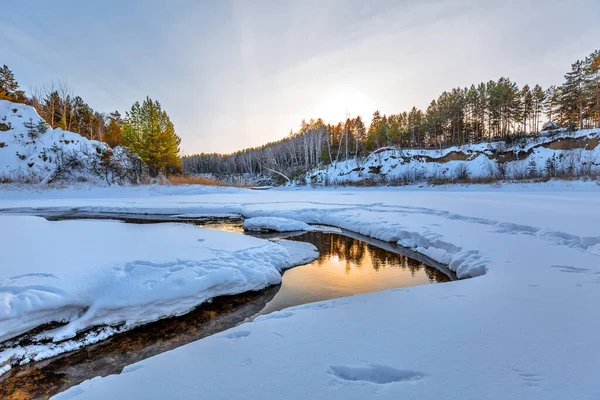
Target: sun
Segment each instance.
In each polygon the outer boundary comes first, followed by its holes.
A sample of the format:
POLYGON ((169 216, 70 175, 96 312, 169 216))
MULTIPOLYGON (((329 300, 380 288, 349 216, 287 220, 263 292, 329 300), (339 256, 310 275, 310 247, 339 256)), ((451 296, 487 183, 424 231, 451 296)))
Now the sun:
POLYGON ((338 85, 327 90, 321 100, 316 103, 314 111, 318 117, 322 118, 327 123, 335 124, 343 121, 348 117, 355 117, 359 115, 364 118, 369 116, 374 110, 374 103, 370 97, 359 89, 352 85, 338 85))

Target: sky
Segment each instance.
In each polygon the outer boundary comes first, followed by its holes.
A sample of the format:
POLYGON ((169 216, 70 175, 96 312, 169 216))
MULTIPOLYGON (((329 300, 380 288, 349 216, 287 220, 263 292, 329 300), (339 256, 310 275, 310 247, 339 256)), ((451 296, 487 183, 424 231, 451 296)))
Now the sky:
POLYGON ((57 0, 3 1, 0 28, 0 64, 7 64, 27 92, 51 82, 64 82, 98 112, 125 111, 148 96, 162 103, 182 140, 182 153, 218 152, 225 153, 277 140, 298 129, 303 119, 320 118, 331 124, 360 114, 367 122, 375 109, 387 114, 409 110, 413 105, 423 109, 443 91, 505 76, 520 84, 543 85, 560 84, 571 63, 600 48, 600 1, 594 0, 493 0, 405 0, 223 0, 205 1, 183 0, 109 0, 97 1, 57 0))

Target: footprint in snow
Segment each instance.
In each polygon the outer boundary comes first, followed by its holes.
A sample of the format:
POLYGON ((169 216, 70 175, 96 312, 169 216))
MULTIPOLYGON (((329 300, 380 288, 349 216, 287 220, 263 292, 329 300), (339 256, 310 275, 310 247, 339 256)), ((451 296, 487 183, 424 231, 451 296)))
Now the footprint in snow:
POLYGON ((239 339, 245 337, 247 337, 251 335, 251 333, 250 331, 242 330, 237 330, 239 331, 235 331, 225 334, 224 337, 225 338, 232 340, 239 339))
POLYGON ((259 316, 253 321, 256 322, 273 319, 282 319, 290 317, 294 315, 294 313, 286 311, 276 311, 269 314, 259 316))
POLYGON ((588 274, 590 270, 586 268, 575 267, 571 266, 563 265, 553 265, 550 267, 558 269, 560 272, 571 273, 588 274))
POLYGON ((536 387, 540 385, 544 380, 543 378, 538 375, 534 373, 526 372, 522 370, 516 368, 512 368, 512 371, 516 373, 522 379, 524 384, 529 387, 536 387))
POLYGON ((247 358, 241 361, 240 360, 240 365, 242 365, 244 367, 248 367, 253 363, 252 358, 247 358))
POLYGON ((468 297, 467 295, 457 294, 455 295, 451 295, 447 296, 439 297, 439 299, 443 299, 456 298, 464 298, 468 297))
POLYGON ((330 366, 328 373, 341 380, 353 382, 368 382, 376 384, 386 384, 398 382, 404 382, 420 380, 426 376, 423 373, 410 370, 402 370, 389 366, 374 364, 369 364, 362 366, 354 366, 336 365, 330 366))

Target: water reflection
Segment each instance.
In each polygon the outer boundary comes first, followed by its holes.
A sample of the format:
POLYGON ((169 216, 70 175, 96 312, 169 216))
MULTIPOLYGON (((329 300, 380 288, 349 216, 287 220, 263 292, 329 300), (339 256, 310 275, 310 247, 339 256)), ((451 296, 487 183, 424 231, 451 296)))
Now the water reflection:
POLYGON ((290 240, 310 242, 319 249, 320 257, 312 263, 285 271, 281 289, 272 301, 260 313, 265 314, 291 306, 322 300, 395 288, 450 281, 449 277, 437 269, 425 265, 421 262, 403 255, 392 252, 354 238, 334 233, 309 232, 302 235, 291 237, 290 240))
POLYGON ((74 352, 68 353, 46 360, 14 367, 0 378, 0 399, 45 399, 93 377, 120 373, 124 367, 147 358, 233 327, 260 311, 274 296, 279 289, 278 285, 260 291, 244 293, 239 295, 218 297, 185 315, 161 320, 145 325, 74 352))

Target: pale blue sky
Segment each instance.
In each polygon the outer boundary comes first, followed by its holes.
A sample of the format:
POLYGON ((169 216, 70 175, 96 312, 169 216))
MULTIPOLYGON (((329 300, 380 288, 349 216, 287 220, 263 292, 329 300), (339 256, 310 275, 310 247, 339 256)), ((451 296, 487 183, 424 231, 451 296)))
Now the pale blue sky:
POLYGON ((322 117, 331 123, 344 119, 346 112, 368 118, 376 108, 387 114, 403 111, 415 105, 423 109, 443 90, 507 76, 521 84, 559 84, 570 63, 600 47, 600 2, 596 0, 547 1, 536 0, 512 1, 319 0, 227 1, 160 0, 49 1, 3 1, 0 29, 0 63, 8 64, 25 90, 53 81, 64 81, 97 111, 127 110, 135 100, 141 100, 147 95, 161 102, 172 118, 186 154, 198 152, 227 152, 283 138, 304 119, 322 117))

